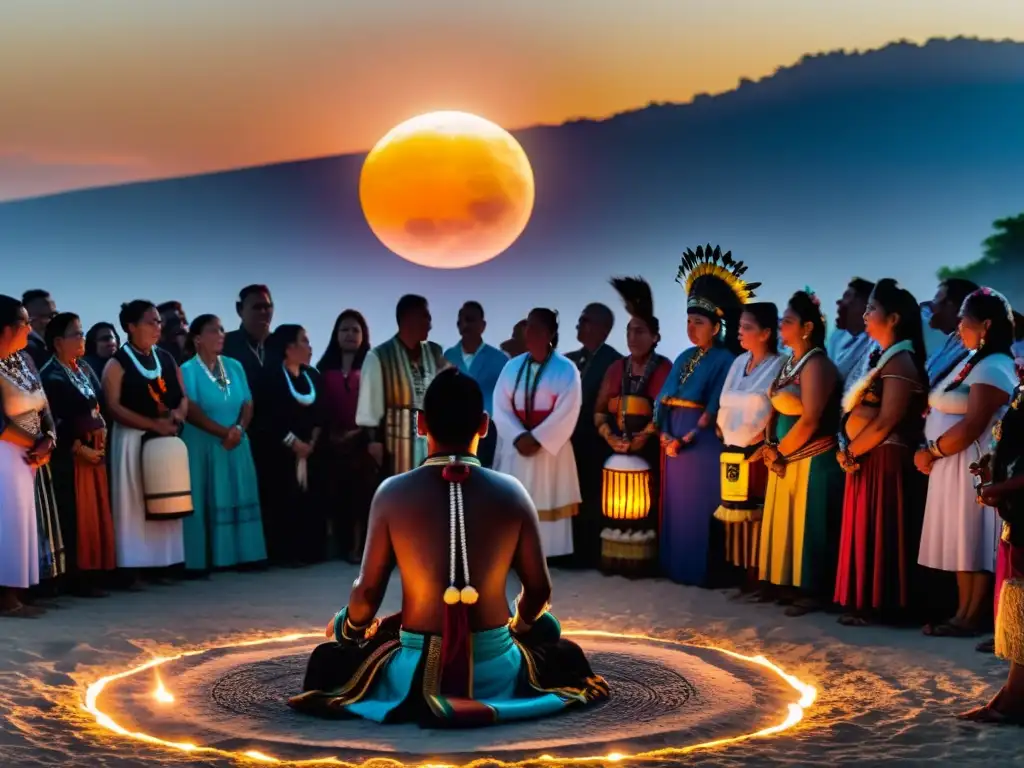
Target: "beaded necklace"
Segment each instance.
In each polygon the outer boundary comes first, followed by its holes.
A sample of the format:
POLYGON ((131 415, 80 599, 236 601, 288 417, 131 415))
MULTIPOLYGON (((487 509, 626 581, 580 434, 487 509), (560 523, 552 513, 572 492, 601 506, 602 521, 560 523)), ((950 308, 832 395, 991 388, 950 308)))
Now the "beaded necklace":
MULTIPOLYGON (((76 365, 75 369, 59 361, 57 361, 71 382, 80 393, 87 399, 92 399, 97 396, 88 377, 81 368, 76 365)), ((52 360, 58 360, 55 356, 52 360)))
POLYGON ((221 391, 225 399, 228 399, 230 395, 230 380, 227 376, 222 357, 218 355, 215 361, 215 373, 199 358, 197 358, 199 366, 203 369, 207 376, 221 391))
MULTIPOLYGON (((123 348, 139 373, 145 378, 151 381, 159 380, 162 375, 162 366, 158 354, 155 350, 150 353, 155 363, 155 368, 151 370, 143 366, 141 362, 136 355, 133 347, 130 343, 126 343, 123 348)), ((138 354, 143 354, 140 350, 138 354)))
POLYGON ((533 362, 532 357, 528 352, 517 374, 511 396, 512 410, 516 411, 515 396, 525 371, 524 404, 523 409, 525 418, 524 427, 531 423, 534 409, 534 403, 541 375, 553 355, 553 350, 549 350, 544 360, 540 363, 532 382, 532 392, 531 390, 530 369, 533 362))
POLYGON ((815 347, 810 350, 795 363, 792 354, 787 360, 778 373, 769 391, 770 395, 775 392, 784 388, 798 379, 801 370, 811 358, 818 354, 825 353, 820 347, 815 347))
POLYGON ((687 380, 692 376, 700 362, 706 354, 706 350, 698 347, 696 354, 693 355, 682 368, 677 389, 681 389, 687 380))
POLYGON ((309 406, 316 400, 316 390, 308 371, 301 371, 308 384, 311 391, 305 395, 299 393, 293 385, 291 376, 284 364, 282 362, 282 369, 291 395, 297 403, 303 406, 309 406))
POLYGON ((0 361, 0 374, 16 387, 26 392, 32 393, 41 389, 41 383, 28 366, 20 352, 16 352, 0 361))
POLYGON ((470 578, 462 488, 462 482, 469 476, 470 466, 481 467, 480 461, 474 456, 464 456, 451 455, 427 458, 421 466, 444 466, 442 477, 449 482, 449 504, 450 508, 449 531, 449 585, 443 593, 443 599, 446 605, 454 606, 460 603, 468 605, 476 604, 479 596, 477 590, 471 586, 470 578), (456 586, 458 561, 457 550, 461 550, 461 558, 464 586, 461 590, 456 586))
POLYGON ((620 391, 618 415, 617 423, 621 425, 625 424, 626 408, 626 395, 643 393, 649 379, 660 362, 661 357, 652 350, 640 378, 634 386, 632 372, 632 356, 628 355, 625 359, 623 365, 623 373, 620 391))

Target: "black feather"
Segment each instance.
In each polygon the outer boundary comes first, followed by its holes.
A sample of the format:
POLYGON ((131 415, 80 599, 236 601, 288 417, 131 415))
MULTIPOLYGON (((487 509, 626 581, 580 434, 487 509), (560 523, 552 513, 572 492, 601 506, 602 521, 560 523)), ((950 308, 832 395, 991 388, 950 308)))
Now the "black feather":
POLYGON ((631 277, 612 278, 609 282, 621 296, 628 313, 632 316, 648 320, 654 316, 653 298, 650 286, 642 277, 631 277))

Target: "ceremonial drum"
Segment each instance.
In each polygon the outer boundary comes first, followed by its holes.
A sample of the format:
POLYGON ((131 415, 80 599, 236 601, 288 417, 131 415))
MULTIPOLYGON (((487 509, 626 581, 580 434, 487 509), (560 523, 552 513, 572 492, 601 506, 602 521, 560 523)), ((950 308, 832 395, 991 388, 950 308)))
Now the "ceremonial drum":
POLYGON ((167 436, 145 435, 142 441, 141 462, 146 519, 151 521, 174 520, 192 515, 194 511, 191 489, 188 451, 184 442, 178 436, 167 436))
POLYGON ((625 454, 613 454, 603 467, 602 514, 612 524, 601 532, 601 569, 606 572, 630 576, 646 576, 654 571, 657 560, 657 547, 656 534, 648 520, 651 504, 651 471, 646 461, 638 456, 625 454))
POLYGON ((743 522, 760 519, 762 504, 751 499, 750 488, 750 465, 748 457, 743 450, 729 447, 723 451, 720 458, 721 470, 721 505, 714 513, 715 518, 726 523, 743 522))

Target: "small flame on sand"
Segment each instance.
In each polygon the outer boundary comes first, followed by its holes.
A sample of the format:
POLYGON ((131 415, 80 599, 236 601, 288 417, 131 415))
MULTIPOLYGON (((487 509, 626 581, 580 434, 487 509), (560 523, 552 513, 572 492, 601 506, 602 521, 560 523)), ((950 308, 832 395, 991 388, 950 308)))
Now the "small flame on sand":
POLYGON ((153 693, 154 698, 161 703, 166 704, 174 703, 175 699, 174 696, 167 690, 159 674, 160 673, 155 673, 156 683, 156 687, 153 693))
MULTIPOLYGON (((697 744, 666 747, 636 754, 611 753, 607 755, 567 758, 547 754, 514 762, 506 762, 493 758, 480 758, 466 765, 486 764, 508 768, 554 762, 563 765, 573 765, 672 760, 697 751, 712 749, 781 733, 798 724, 817 697, 816 689, 783 670, 764 656, 749 656, 719 647, 693 645, 711 649, 742 661, 764 667, 779 677, 800 694, 799 701, 788 704, 785 720, 755 732, 697 744)), ((235 752, 184 742, 172 742, 153 735, 129 730, 115 721, 111 716, 99 709, 98 700, 105 687, 109 684, 184 657, 200 655, 212 650, 256 646, 273 643, 286 643, 308 638, 323 638, 322 633, 317 632, 237 641, 229 644, 180 653, 174 656, 154 658, 139 666, 100 678, 87 687, 83 707, 95 720, 99 726, 113 733, 155 746, 186 752, 198 752, 252 762, 270 764, 285 764, 284 760, 257 751, 235 752)), ((563 632, 568 636, 586 636, 628 640, 642 640, 677 646, 689 645, 681 642, 639 634, 617 633, 595 630, 573 630, 563 632)), ((310 760, 288 761, 296 765, 318 765, 357 766, 366 764, 348 763, 336 758, 315 758, 310 760)), ((163 685, 158 673, 154 672, 157 682, 153 697, 163 703, 173 702, 174 698, 163 685)), ((420 763, 420 768, 457 768, 446 764, 420 763)))

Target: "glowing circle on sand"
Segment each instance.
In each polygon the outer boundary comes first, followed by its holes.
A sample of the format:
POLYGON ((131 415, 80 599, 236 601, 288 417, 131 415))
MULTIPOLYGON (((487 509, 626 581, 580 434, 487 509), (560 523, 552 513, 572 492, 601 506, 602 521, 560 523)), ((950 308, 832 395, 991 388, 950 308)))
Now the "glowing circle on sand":
POLYGON ((291 692, 298 683, 311 640, 323 640, 322 634, 300 634, 240 641, 159 658, 97 680, 87 687, 83 707, 103 731, 179 754, 184 761, 201 754, 252 763, 354 766, 372 764, 450 766, 520 766, 622 762, 671 762, 699 750, 708 750, 781 733, 797 725, 816 698, 816 690, 761 656, 746 656, 732 651, 638 635, 586 630, 565 632, 582 645, 612 686, 613 698, 595 709, 571 710, 550 719, 507 724, 466 731, 422 731, 414 725, 372 725, 359 720, 323 721, 288 710, 281 688, 291 692))
POLYGON ((525 151, 511 134, 492 122, 465 112, 441 111, 410 118, 387 133, 367 155, 360 175, 359 192, 363 213, 372 231, 389 250, 412 263, 435 268, 464 268, 487 262, 509 248, 524 231, 533 210, 535 195, 533 172, 525 151))

